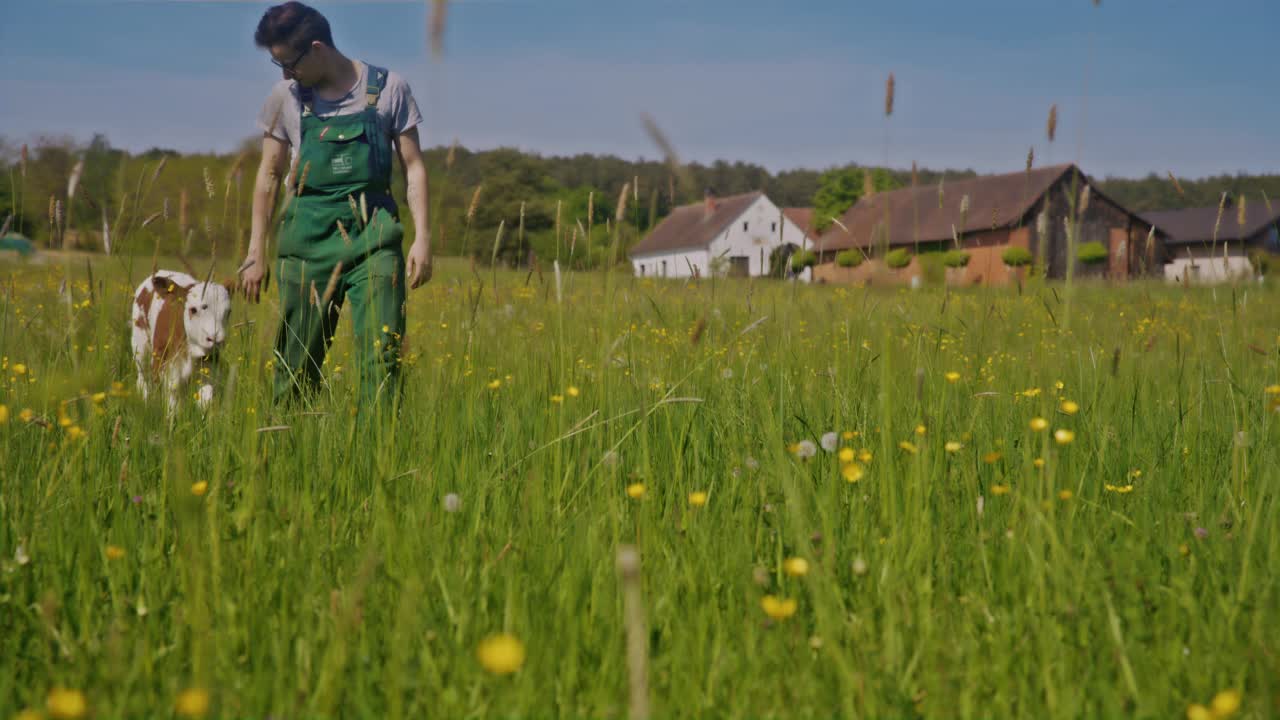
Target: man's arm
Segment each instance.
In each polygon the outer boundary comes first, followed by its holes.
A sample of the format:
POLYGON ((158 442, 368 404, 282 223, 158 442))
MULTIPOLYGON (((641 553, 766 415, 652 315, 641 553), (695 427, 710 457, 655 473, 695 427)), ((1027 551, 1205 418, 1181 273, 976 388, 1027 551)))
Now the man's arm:
POLYGON ((406 260, 408 281, 411 288, 416 288, 429 280, 432 274, 432 267, 428 210, 428 176, 420 148, 418 131, 416 127, 398 135, 396 144, 406 182, 407 205, 414 222, 415 238, 406 260))
POLYGON ((240 272, 241 284, 247 298, 254 303, 258 302, 263 280, 266 274, 265 248, 270 222, 281 181, 287 169, 288 157, 288 144, 268 134, 264 134, 262 155, 255 180, 253 199, 251 229, 248 252, 240 272))

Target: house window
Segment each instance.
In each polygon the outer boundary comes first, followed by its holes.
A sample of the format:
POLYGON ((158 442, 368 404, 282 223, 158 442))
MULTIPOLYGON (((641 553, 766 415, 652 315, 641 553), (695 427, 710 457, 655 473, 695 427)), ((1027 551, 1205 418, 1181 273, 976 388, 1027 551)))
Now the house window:
POLYGON ((731 256, 729 259, 729 269, 728 273, 729 277, 749 277, 749 256, 731 256))
POLYGON ((743 225, 743 230, 744 232, 748 231, 748 222, 744 220, 743 225))
POLYGON ((777 224, 778 223, 775 222, 771 223, 771 232, 776 232, 777 230, 777 224))

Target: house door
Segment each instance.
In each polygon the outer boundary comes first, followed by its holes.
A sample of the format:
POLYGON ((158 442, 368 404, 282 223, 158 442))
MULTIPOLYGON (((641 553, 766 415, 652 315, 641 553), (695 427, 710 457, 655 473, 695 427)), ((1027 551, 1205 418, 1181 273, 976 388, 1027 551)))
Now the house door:
POLYGON ((749 277, 749 256, 729 256, 729 268, 728 273, 729 277, 749 277))

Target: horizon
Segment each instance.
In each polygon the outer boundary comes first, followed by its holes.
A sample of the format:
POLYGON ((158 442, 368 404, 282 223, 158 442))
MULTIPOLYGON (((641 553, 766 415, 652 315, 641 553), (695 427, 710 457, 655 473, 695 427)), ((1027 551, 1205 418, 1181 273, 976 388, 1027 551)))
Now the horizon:
MULTIPOLYGON (((1270 127, 1280 100, 1253 89, 1267 86, 1266 16, 1280 20, 1280 10, 1264 0, 1238 0, 1227 7, 1167 7, 1153 0, 1095 5, 1089 0, 1040 7, 1016 0, 989 0, 976 10, 931 0, 885 8, 856 8, 825 1, 790 7, 768 2, 656 3, 602 7, 578 1, 475 0, 450 3, 442 62, 433 61, 426 40, 427 2, 316 2, 333 26, 336 45, 351 57, 370 59, 406 76, 423 111, 423 148, 459 145, 476 152, 506 147, 546 157, 586 154, 647 161, 663 160, 639 121, 641 113, 653 114, 684 162, 757 164, 772 173, 857 165, 996 173, 1019 171, 1033 146, 1038 167, 1073 162, 1096 178, 1137 179, 1172 172, 1181 178, 1273 174, 1280 147, 1270 127), (893 116, 884 117, 884 83, 891 71, 897 80, 893 116), (1059 111, 1057 141, 1046 143, 1045 124, 1050 104, 1059 111)), ((15 99, 4 136, 20 144, 45 133, 85 143, 97 132, 130 154, 161 147, 187 154, 226 154, 258 136, 252 122, 278 73, 252 43, 252 29, 268 3, 170 0, 18 0, 0 34, 10 71, 0 78, 0 94, 15 99), (70 11, 82 16, 49 40, 41 30, 70 11), (204 28, 201 35, 153 32, 156 27, 204 28)))

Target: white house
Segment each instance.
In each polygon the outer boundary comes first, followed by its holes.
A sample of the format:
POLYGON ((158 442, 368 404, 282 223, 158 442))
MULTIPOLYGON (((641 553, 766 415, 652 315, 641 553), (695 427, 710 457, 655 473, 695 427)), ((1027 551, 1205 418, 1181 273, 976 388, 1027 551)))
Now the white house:
POLYGON ((1249 255, 1259 252, 1271 254, 1280 252, 1280 208, 1258 202, 1248 203, 1242 208, 1229 198, 1221 209, 1216 206, 1148 212, 1142 216, 1167 232, 1170 236, 1166 243, 1168 255, 1165 271, 1165 278, 1173 283, 1210 284, 1253 278, 1257 273, 1249 255))
MULTIPOLYGON (((809 234, 760 191, 720 198, 708 193, 703 202, 678 207, 630 251, 635 276, 679 278, 697 275, 705 277, 713 274, 740 277, 768 275, 770 259, 775 249, 788 246, 788 250, 811 249, 814 242, 809 234)), ((811 271, 805 270, 800 277, 807 282, 811 271)))

